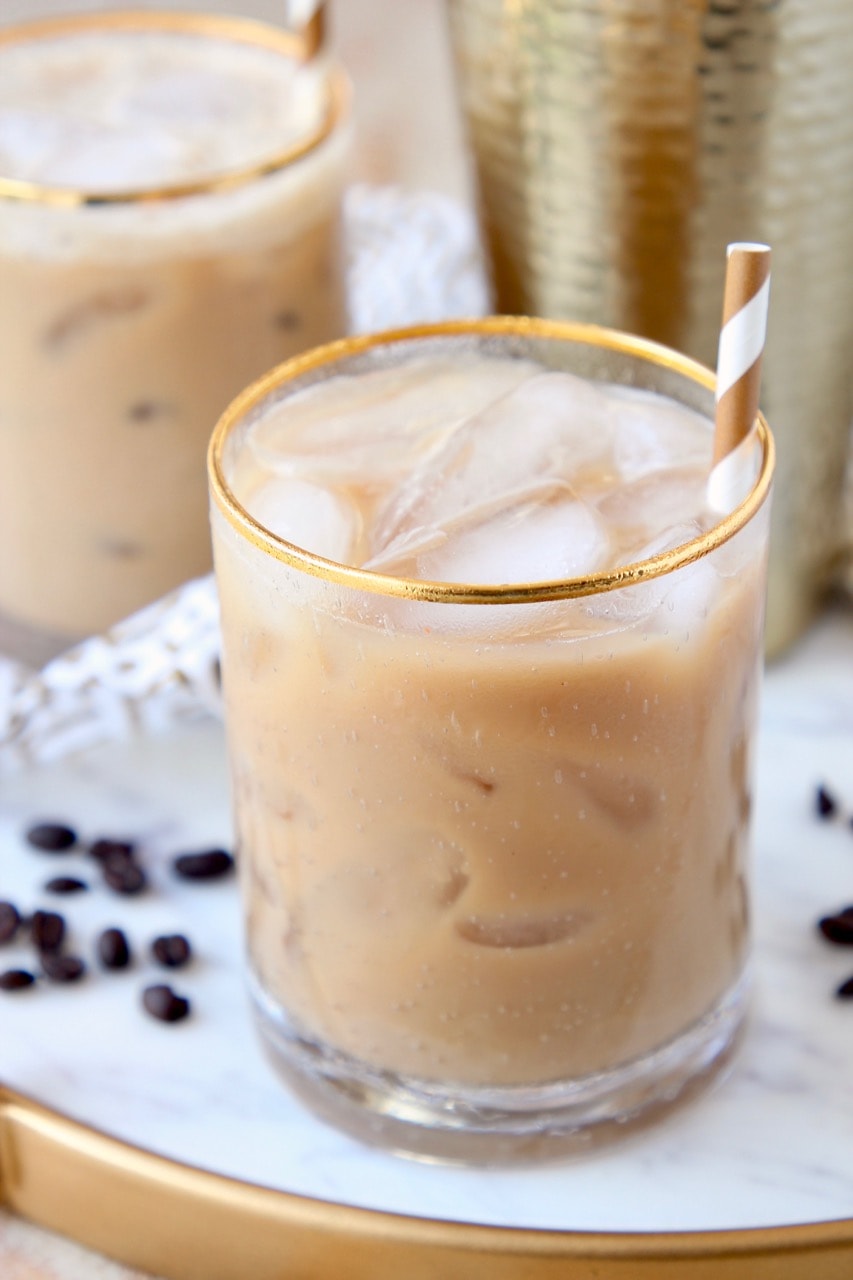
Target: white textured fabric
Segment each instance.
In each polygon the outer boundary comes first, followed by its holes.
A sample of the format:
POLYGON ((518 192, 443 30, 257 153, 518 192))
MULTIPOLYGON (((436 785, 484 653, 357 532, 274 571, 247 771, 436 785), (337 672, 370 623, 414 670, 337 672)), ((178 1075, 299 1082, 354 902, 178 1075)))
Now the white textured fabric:
MULTIPOLYGON (((157 731, 218 709, 218 605, 211 577, 187 584, 103 635, 92 638, 35 673, 0 657, 0 773, 142 731, 157 731)), ((347 194, 346 211, 349 252, 348 269, 353 330, 361 332, 486 313, 488 292, 474 221, 465 209, 445 197, 430 193, 409 195, 392 188, 356 187, 347 194)))

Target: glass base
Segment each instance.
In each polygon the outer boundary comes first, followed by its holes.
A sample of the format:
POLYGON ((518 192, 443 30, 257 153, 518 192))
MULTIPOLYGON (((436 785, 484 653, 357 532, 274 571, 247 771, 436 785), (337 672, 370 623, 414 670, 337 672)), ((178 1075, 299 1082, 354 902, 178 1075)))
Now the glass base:
POLYGON ((439 1084, 372 1069, 366 1064, 301 1035, 256 984, 252 992, 257 1023, 265 1049, 290 1088, 320 1117, 362 1141, 416 1158, 483 1165, 536 1161, 585 1152, 646 1125, 706 1088, 729 1062, 739 1040, 747 1008, 748 979, 745 975, 710 1012, 677 1038, 650 1053, 617 1068, 578 1079, 542 1085, 476 1089, 469 1086, 439 1084))

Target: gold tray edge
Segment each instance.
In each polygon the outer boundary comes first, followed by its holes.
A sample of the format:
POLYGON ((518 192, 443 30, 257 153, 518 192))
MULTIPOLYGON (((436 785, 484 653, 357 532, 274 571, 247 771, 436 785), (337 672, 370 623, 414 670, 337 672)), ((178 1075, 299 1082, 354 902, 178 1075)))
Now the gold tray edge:
POLYGON ((414 1217, 346 1206, 267 1188, 196 1168, 136 1147, 65 1116, 12 1090, 0 1087, 0 1201, 17 1214, 129 1266, 175 1280, 280 1280, 291 1275, 306 1280, 344 1273, 349 1280, 427 1280, 439 1275, 457 1280, 537 1280, 558 1275, 563 1280, 651 1280, 673 1277, 767 1280, 849 1280, 853 1242, 853 1219, 781 1227, 669 1233, 601 1233, 495 1227, 414 1217))

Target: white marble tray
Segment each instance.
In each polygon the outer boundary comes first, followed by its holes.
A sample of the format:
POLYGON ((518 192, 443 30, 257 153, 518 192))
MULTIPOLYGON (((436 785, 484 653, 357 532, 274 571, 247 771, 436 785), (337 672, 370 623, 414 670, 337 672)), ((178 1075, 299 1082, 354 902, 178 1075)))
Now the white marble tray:
MULTIPOLYGON (((745 1042, 727 1080, 656 1127, 591 1155, 539 1168, 480 1172, 419 1164, 363 1148, 313 1119, 284 1091, 256 1046, 240 976, 240 920, 235 882, 183 887, 168 875, 168 857, 177 851, 230 841, 223 730, 213 722, 100 748, 2 780, 0 795, 0 893, 26 910, 48 902, 39 885, 52 874, 84 866, 83 861, 25 853, 19 834, 35 818, 67 818, 86 835, 141 836, 152 868, 153 890, 139 899, 117 899, 102 889, 60 901, 73 929, 73 946, 90 959, 94 933, 112 923, 124 923, 141 958, 126 974, 91 973, 78 986, 0 995, 0 1083, 137 1147, 204 1169, 323 1201, 442 1220, 584 1232, 679 1232, 853 1220, 853 1003, 833 999, 835 985, 853 972, 853 951, 829 947, 814 930, 818 916, 853 901, 853 832, 847 824, 817 822, 812 809, 814 785, 824 780, 853 808, 853 612, 848 607, 823 621, 793 655, 770 671, 765 686, 758 767, 755 845, 756 967, 754 1010, 745 1042), (172 1027, 154 1023, 140 1011, 139 992, 163 974, 141 956, 147 938, 180 928, 196 945, 197 961, 169 979, 193 999, 194 1017, 172 1027)), ((3 969, 25 954, 7 946, 0 953, 3 969)))

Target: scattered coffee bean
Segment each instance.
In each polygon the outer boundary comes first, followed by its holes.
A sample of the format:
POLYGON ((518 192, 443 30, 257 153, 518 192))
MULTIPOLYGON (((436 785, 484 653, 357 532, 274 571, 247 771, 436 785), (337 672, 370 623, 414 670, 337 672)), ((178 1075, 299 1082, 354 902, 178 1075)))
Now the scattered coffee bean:
POLYGON ((77 834, 72 828, 58 823, 40 823, 31 827, 25 834, 26 841, 34 848, 44 852, 58 853, 66 851, 77 843, 77 834))
POLYGON ((47 978, 54 982, 65 983, 77 981, 84 975, 86 967, 82 959, 73 955, 54 953, 43 953, 41 959, 42 970, 47 978))
POLYGON ((23 989, 33 985, 36 979, 34 974, 26 970, 20 969, 10 969, 0 973, 0 990, 5 991, 14 991, 23 989))
POLYGON ((104 862, 112 856, 122 856, 126 858, 132 858, 135 852, 135 846, 132 842, 110 838, 98 838, 89 847, 89 854, 100 862, 104 862))
POLYGON ((839 986, 836 991, 836 996, 841 999, 848 999, 853 998, 853 975, 839 986))
POLYGON ((57 913, 43 910, 37 910, 33 914, 30 924, 31 939, 35 947, 42 953, 54 953, 59 951, 65 936, 65 922, 63 917, 57 913))
POLYGON ((113 855, 104 862, 103 869, 104 881, 114 892, 124 896, 136 895, 144 890, 147 884, 147 878, 143 869, 131 859, 122 855, 113 855))
POLYGON ((151 950, 154 957, 161 965, 170 968, 179 968, 187 964, 192 954, 191 946, 187 938, 180 934, 158 936, 152 943, 151 950))
POLYGON ((13 940, 21 922, 18 910, 12 903, 5 901, 0 901, 0 944, 9 942, 13 940))
POLYGON ((103 931, 97 939, 96 948, 100 963, 104 968, 112 970, 124 969, 130 964, 131 956, 129 945, 125 934, 121 929, 113 927, 103 931))
POLYGON ((144 989, 143 996, 143 1005, 147 1012, 153 1017, 161 1021, 170 1022, 178 1021, 188 1016, 190 1009, 189 1000, 175 993, 170 986, 163 984, 155 984, 144 989))
POLYGON ((848 946, 853 946, 853 906, 844 908, 841 912, 821 918, 818 923, 819 930, 827 940, 837 945, 848 946))
POLYGON ((838 804, 836 800, 824 785, 819 785, 816 790, 815 797, 815 808, 818 816, 825 819, 833 817, 836 813, 838 809, 838 804))
POLYGON ((55 877, 45 883, 44 889, 49 892, 61 895, 68 895, 88 890, 88 884, 84 881, 77 878, 68 876, 69 877, 55 877))
POLYGON ((229 873, 235 864, 231 854, 220 848, 194 853, 190 853, 177 856, 173 861, 174 870, 180 878, 192 880, 207 880, 219 878, 229 873))

